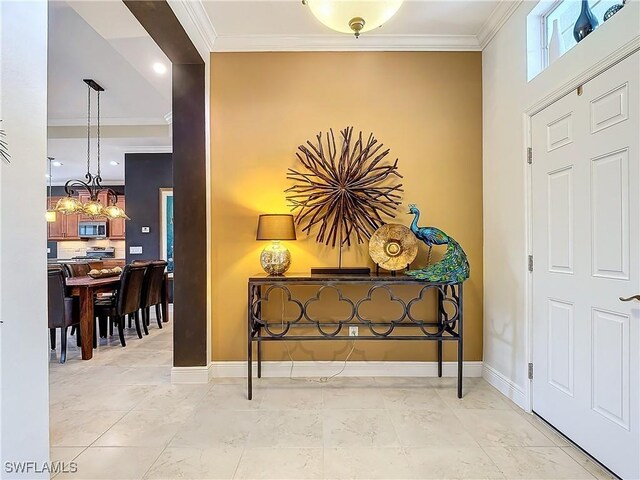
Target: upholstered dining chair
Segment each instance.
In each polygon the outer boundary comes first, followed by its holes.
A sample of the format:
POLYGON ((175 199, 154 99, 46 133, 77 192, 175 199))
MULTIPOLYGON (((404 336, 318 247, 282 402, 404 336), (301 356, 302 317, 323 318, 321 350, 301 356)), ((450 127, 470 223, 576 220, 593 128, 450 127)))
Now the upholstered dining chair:
POLYGON ((107 318, 112 325, 117 324, 121 345, 126 347, 126 342, 124 336, 124 322, 127 315, 134 318, 137 333, 139 338, 143 338, 140 327, 139 313, 142 288, 146 267, 145 265, 139 265, 129 264, 124 267, 121 276, 118 288, 114 296, 110 298, 107 297, 96 299, 94 303, 94 310, 95 316, 101 320, 107 318))
MULTIPOLYGON (((60 363, 66 363, 67 337, 67 329, 71 326, 79 326, 79 303, 77 298, 73 297, 67 297, 65 294, 65 277, 62 269, 48 269, 48 326, 50 331, 51 349, 55 351, 56 345, 56 329, 61 328, 61 342, 60 363)), ((80 341, 79 328, 77 328, 77 344, 80 345, 80 341)))
POLYGON ((68 277, 73 277, 84 276, 88 275, 88 274, 91 269, 89 263, 64 263, 63 266, 68 272, 68 277))
POLYGON ((156 316, 158 327, 162 329, 162 317, 161 313, 162 291, 165 269, 168 263, 163 260, 148 262, 143 285, 141 302, 142 316, 142 321, 145 333, 148 334, 147 326, 150 324, 150 307, 155 306, 156 316))

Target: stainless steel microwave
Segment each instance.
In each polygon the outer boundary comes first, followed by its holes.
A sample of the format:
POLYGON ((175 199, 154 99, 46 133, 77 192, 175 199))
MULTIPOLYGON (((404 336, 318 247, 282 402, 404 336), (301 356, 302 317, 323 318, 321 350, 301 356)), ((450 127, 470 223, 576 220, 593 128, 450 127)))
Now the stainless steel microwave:
POLYGON ((78 236, 81 238, 107 238, 107 221, 81 221, 78 225, 78 236))

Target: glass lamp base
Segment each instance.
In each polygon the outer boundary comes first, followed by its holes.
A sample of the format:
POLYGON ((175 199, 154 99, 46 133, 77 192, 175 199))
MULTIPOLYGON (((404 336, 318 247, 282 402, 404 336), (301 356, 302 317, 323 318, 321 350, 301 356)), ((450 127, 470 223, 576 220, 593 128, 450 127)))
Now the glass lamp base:
POLYGON ((287 248, 283 246, 278 242, 275 241, 261 251, 260 260, 261 265, 265 272, 271 275, 280 275, 284 273, 289 269, 291 262, 291 255, 287 248))

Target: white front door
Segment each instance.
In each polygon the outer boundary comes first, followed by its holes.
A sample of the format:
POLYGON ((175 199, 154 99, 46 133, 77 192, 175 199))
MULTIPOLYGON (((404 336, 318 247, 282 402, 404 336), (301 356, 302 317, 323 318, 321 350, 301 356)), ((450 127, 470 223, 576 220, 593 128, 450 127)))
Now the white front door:
POLYGON ((640 120, 640 53, 636 53, 584 85, 581 93, 573 91, 532 118, 533 253, 534 257, 533 288, 533 410, 616 474, 627 479, 640 479, 640 301, 622 302, 620 298, 640 294, 640 120))

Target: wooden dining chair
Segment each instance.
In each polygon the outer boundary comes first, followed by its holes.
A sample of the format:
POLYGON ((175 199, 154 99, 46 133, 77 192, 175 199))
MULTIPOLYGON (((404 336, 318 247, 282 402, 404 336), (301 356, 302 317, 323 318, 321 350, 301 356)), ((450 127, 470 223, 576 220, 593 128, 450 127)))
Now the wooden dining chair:
POLYGON ((100 319, 107 319, 111 325, 117 325, 121 344, 124 347, 126 343, 124 336, 125 317, 134 318, 137 333, 139 338, 142 338, 139 315, 140 304, 142 289, 146 266, 129 264, 124 267, 121 276, 119 285, 115 295, 111 298, 106 297, 95 300, 94 305, 95 316, 100 319))
MULTIPOLYGON (((61 328, 61 342, 60 363, 66 363, 67 337, 67 331, 69 326, 79 326, 80 316, 78 299, 75 297, 67 297, 65 294, 65 278, 62 269, 48 269, 48 326, 50 331, 51 349, 55 351, 56 345, 56 329, 61 328)), ((79 328, 77 328, 77 345, 80 346, 80 339, 79 328)))
POLYGON ((155 306, 156 316, 158 327, 162 328, 162 321, 161 306, 163 299, 162 290, 163 286, 164 274, 167 262, 163 260, 159 260, 148 263, 146 271, 143 286, 141 302, 142 316, 142 321, 146 335, 148 332, 147 327, 150 322, 150 307, 155 306))

